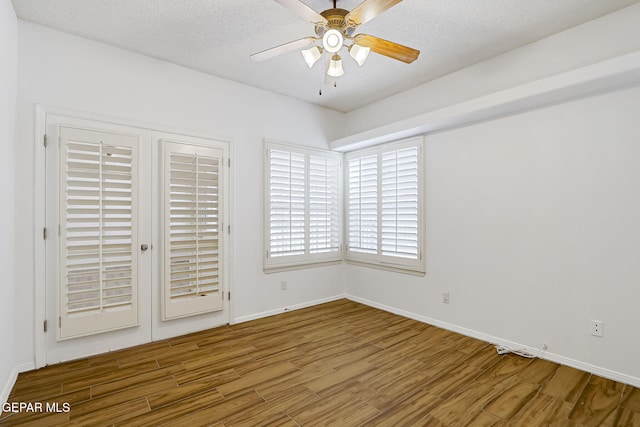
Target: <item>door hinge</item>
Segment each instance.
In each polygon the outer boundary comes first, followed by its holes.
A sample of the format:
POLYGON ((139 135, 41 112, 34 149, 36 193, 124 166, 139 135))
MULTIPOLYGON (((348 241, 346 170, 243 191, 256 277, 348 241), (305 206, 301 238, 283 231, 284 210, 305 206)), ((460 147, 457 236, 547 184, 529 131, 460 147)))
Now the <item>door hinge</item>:
POLYGON ((232 233, 231 232, 231 228, 229 224, 227 228, 228 228, 228 234, 232 233))
POLYGON ((229 302, 231 299, 231 294, 230 290, 227 294, 229 302))
POLYGON ((47 135, 45 134, 43 138, 43 143, 45 148, 49 147, 48 146, 47 135))
POLYGON ((47 238, 47 229, 45 226, 43 229, 43 240, 46 240, 47 238))
POLYGON ((228 167, 231 167, 231 160, 232 159, 228 158, 228 167))
POLYGON ((48 321, 46 320, 44 320, 43 325, 43 329, 45 333, 48 331, 48 321))
POLYGON ((58 321, 58 325, 60 329, 61 327, 61 316, 59 316, 58 321))

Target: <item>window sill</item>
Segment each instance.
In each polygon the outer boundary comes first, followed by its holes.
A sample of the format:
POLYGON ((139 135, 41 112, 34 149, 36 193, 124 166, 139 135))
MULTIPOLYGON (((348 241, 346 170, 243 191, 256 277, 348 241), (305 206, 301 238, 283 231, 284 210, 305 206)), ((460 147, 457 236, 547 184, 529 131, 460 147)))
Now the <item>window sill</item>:
POLYGON ((389 271, 399 273, 412 275, 422 277, 426 275, 426 272, 424 268, 418 269, 414 268, 382 263, 378 262, 368 262, 356 260, 348 259, 345 261, 349 264, 364 267, 377 269, 389 271))
POLYGON ((342 259, 330 260, 312 263, 296 264, 276 266, 263 266, 263 272, 267 274, 275 273, 279 272, 295 270, 313 268, 340 264, 344 261, 342 259))

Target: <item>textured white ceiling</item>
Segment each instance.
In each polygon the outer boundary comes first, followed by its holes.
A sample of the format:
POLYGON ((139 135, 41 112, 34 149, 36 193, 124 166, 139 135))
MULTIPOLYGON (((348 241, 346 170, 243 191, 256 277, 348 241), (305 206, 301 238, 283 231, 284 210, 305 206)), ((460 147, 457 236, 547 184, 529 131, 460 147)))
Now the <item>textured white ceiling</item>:
MULTIPOLYGON (((357 33, 365 33, 400 43, 421 50, 420 58, 412 64, 406 64, 372 53, 362 68, 344 54, 345 75, 339 79, 337 87, 325 86, 320 63, 310 70, 297 51, 260 63, 249 60, 249 55, 271 47, 314 34, 313 26, 272 0, 12 0, 19 18, 158 58, 203 72, 300 99, 340 111, 349 111, 427 82, 438 77, 599 17, 640 1, 634 0, 405 0, 359 28, 357 33)), ((303 0, 307 5, 319 12, 333 6, 331 0, 303 0)), ((338 0, 338 7, 351 10, 362 1, 358 0, 338 0)))

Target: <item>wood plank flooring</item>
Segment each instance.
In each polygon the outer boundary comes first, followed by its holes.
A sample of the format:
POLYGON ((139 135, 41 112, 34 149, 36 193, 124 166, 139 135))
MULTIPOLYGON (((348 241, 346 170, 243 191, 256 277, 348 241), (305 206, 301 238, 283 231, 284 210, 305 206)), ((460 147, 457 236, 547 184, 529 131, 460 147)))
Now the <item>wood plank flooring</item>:
POLYGON ((70 404, 70 412, 1 414, 1 425, 68 426, 158 426, 162 425, 197 426, 288 426, 311 425, 354 426, 360 425, 401 426, 511 425, 516 426, 640 426, 640 390, 636 388, 543 360, 497 354, 494 347, 486 343, 346 300, 341 300, 314 307, 57 365, 21 374, 10 396, 10 402, 57 402, 70 404))

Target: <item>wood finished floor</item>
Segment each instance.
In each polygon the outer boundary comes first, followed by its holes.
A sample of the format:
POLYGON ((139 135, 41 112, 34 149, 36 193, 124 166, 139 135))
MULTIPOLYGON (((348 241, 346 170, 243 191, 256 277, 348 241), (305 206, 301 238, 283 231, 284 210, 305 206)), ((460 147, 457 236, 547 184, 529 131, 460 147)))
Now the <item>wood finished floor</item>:
POLYGON ((1 425, 180 426, 332 425, 337 426, 374 425, 401 426, 509 425, 520 426, 554 425, 563 426, 640 426, 640 390, 636 388, 543 360, 497 354, 494 347, 486 343, 346 300, 341 300, 314 307, 57 365, 21 374, 10 396, 10 402, 67 402, 72 405, 69 413, 0 415, 1 425))

